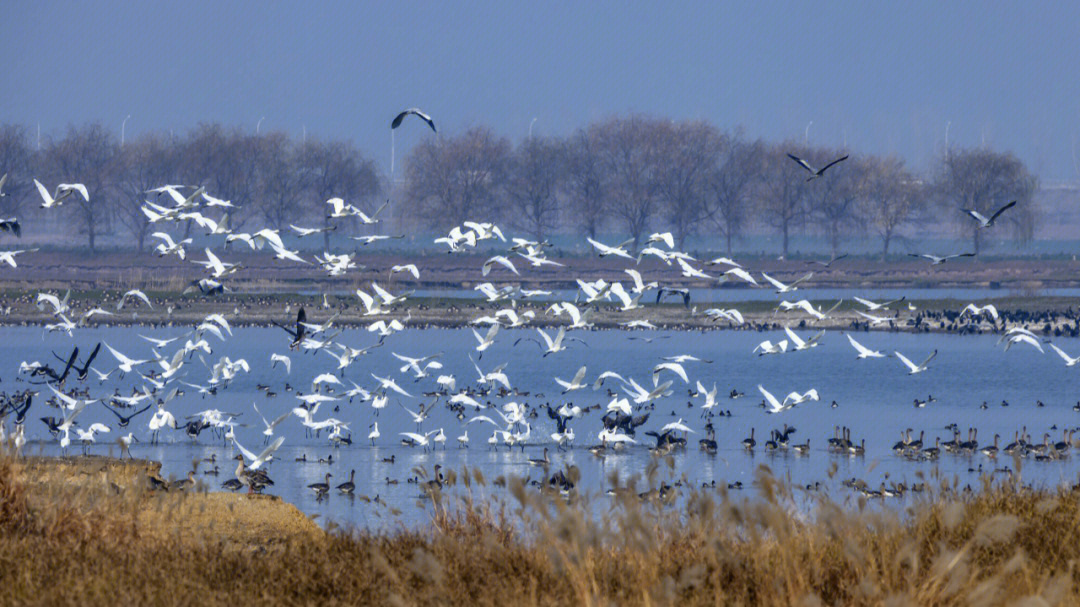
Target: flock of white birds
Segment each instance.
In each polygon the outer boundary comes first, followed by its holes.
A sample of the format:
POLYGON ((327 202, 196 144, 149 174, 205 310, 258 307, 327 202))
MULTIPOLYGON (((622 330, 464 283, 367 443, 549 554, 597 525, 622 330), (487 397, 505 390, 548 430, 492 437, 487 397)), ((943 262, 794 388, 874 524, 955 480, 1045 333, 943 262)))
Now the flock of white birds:
MULTIPOLYGON (((237 417, 211 408, 183 423, 168 408, 181 388, 217 396, 239 375, 250 372, 252 362, 222 357, 211 363, 211 338, 228 341, 233 330, 223 314, 210 314, 184 337, 165 339, 146 336, 147 353, 122 352, 105 342, 106 356, 97 357, 101 344, 81 361, 76 347, 62 369, 39 362, 22 362, 19 375, 43 379, 50 403, 59 407, 61 417, 44 419, 65 452, 75 439, 85 447, 112 430, 124 431, 135 416, 151 411, 145 428, 154 441, 163 431, 180 430, 195 438, 204 428, 218 431, 240 451, 236 481, 256 491, 270 482, 264 471, 284 439, 276 434, 280 425, 294 419, 313 436, 327 435, 332 443, 352 442, 351 423, 319 413, 324 404, 347 400, 365 403, 371 407, 365 439, 374 445, 387 439, 425 449, 446 446, 446 429, 425 427, 435 403, 421 403, 415 410, 397 403, 416 428, 397 437, 382 437, 377 416, 388 408, 391 397, 417 400, 398 380, 426 381, 464 421, 454 442, 468 447, 470 427, 491 426, 489 445, 510 447, 537 444, 571 447, 589 409, 569 403, 547 410, 557 430, 545 436, 534 434, 533 407, 516 400, 494 407, 481 402, 486 394, 516 395, 506 364, 485 370, 480 366, 484 352, 506 336, 502 329, 525 328, 535 320, 535 311, 518 311, 517 301, 548 296, 551 292, 525 289, 513 283, 486 282, 476 287, 492 310, 470 322, 476 340, 472 383, 441 372, 440 354, 392 355, 401 362, 400 377, 370 375, 371 381, 346 379, 345 374, 375 346, 392 347, 394 334, 407 328, 410 318, 385 318, 396 306, 407 306, 411 292, 393 293, 373 281, 355 294, 379 343, 357 348, 344 343, 332 317, 321 323, 310 322, 303 307, 285 327, 291 351, 326 353, 328 366, 311 381, 311 391, 294 391, 297 406, 269 421, 257 411, 268 446, 257 453, 242 446, 235 436, 237 417), (90 373, 106 388, 113 379, 136 374, 142 383, 130 396, 91 397, 87 388, 70 387, 72 377, 84 381, 90 373), (116 428, 98 421, 82 429, 76 420, 93 403, 99 403, 117 416, 116 428)), ((675 248, 671 233, 653 233, 636 252, 631 239, 615 245, 586 239, 600 258, 622 259, 626 282, 577 278, 577 299, 553 303, 546 311, 560 321, 558 329, 517 337, 513 344, 536 342, 538 359, 566 352, 592 325, 590 318, 599 303, 627 311, 643 308, 642 298, 654 291, 657 302, 670 295, 682 296, 689 310, 689 292, 649 281, 634 267, 646 256, 656 257, 688 279, 720 283, 734 279, 787 297, 813 276, 812 271, 787 283, 762 272, 754 273, 726 256, 703 261, 675 248)), ((310 259, 287 247, 282 233, 269 227, 246 233, 230 230, 228 217, 235 205, 210 195, 204 187, 165 185, 152 190, 142 209, 149 221, 162 229, 153 232, 158 256, 173 255, 204 267, 207 274, 188 289, 209 297, 229 291, 228 280, 242 265, 224 260, 209 246, 202 251, 204 259, 189 259, 190 238, 176 241, 166 228, 190 220, 222 244, 240 242, 284 262, 315 265, 331 276, 340 276, 357 267, 354 252, 325 252, 310 259), (214 210, 224 211, 216 220, 206 215, 214 210)), ((700 403, 704 428, 694 429, 682 419, 652 429, 659 450, 685 447, 688 433, 700 433, 702 449, 717 449, 710 421, 719 403, 715 383, 710 389, 693 376, 696 367, 712 362, 682 354, 658 359, 650 378, 625 377, 613 369, 591 376, 583 364, 571 378, 552 378, 564 395, 608 385, 610 401, 602 407, 603 423, 586 434, 597 439, 591 449, 598 453, 639 442, 636 430, 648 421, 645 413, 656 400, 672 394, 677 381, 700 403)), ((545 255, 549 244, 516 237, 508 241, 495 223, 469 221, 434 241, 453 253, 466 253, 483 243, 506 243, 506 252, 483 261, 481 274, 519 277, 531 268, 563 265, 545 255)), ((96 307, 76 316, 66 297, 41 292, 37 306, 52 317, 43 328, 72 336, 92 318, 113 315, 134 301, 152 308, 152 301, 140 290, 125 292, 115 311, 96 307)), ((0 415, 0 435, 11 438, 18 450, 26 443, 24 420, 38 390, 8 395, 0 415)), ((817 348, 826 331, 803 337, 787 326, 778 344, 765 339, 753 351, 759 355, 778 355, 817 348)), ((819 398, 817 389, 804 385, 780 398, 759 384, 765 410, 778 414, 819 398)), ((900 352, 879 352, 846 335, 858 359, 895 357, 909 374, 923 373, 934 360, 936 350, 918 364, 900 352)), ((43 209, 53 209, 73 195, 89 199, 87 188, 79 183, 59 183, 52 191, 35 179, 43 209)), ((327 200, 329 218, 355 220, 364 225, 377 225, 384 205, 369 214, 338 197, 327 200)), ((777 310, 799 314, 799 320, 827 320, 841 302, 827 309, 815 307, 809 300, 779 300, 777 310)), ((855 296, 862 317, 873 326, 890 320, 881 314, 905 300, 877 302, 855 296)), ((1022 343, 1042 351, 1043 339, 1026 329, 1013 328, 1002 336, 1007 348, 1022 343)), ((281 350, 256 363, 277 368, 283 381, 293 371, 289 352, 281 350)), ((738 309, 709 308, 699 313, 737 327, 746 321, 738 309)), ((997 322, 995 306, 970 304, 962 312, 997 322)), ((388 276, 405 272, 418 281, 423 268, 410 264, 387 268, 388 276)), ((968 210, 981 228, 989 228, 1010 203, 989 218, 968 210)), ((16 257, 35 249, 0 251, 0 260, 16 268, 16 257)), ((297 239, 319 234, 329 228, 291 227, 297 239)), ((818 170, 792 156, 815 180, 844 157, 818 170)), ((622 322, 626 329, 656 329, 647 318, 622 322)), ((408 110, 394 119, 395 128, 407 114, 417 115, 435 129, 433 120, 417 110, 408 110)), ((353 236, 365 246, 394 236, 387 235, 353 236)), ((1071 367, 1080 362, 1051 343, 1053 350, 1071 367)), ((117 440, 125 451, 137 438, 134 430, 117 440)), ((18 235, 17 218, 1 222, 18 235)), ((936 264, 957 256, 925 256, 936 264)), ((317 493, 329 490, 328 483, 315 483, 317 493)), ((743 445, 754 448, 752 435, 743 445)))

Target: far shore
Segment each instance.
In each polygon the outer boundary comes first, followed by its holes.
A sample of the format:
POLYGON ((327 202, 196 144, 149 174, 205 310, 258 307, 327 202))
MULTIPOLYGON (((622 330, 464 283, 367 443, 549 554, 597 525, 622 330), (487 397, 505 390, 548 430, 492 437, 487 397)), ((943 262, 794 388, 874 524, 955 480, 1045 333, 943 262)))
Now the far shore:
MULTIPOLYGON (((1001 318, 996 322, 988 315, 960 314, 969 301, 950 299, 907 299, 890 305, 888 309, 868 313, 885 320, 877 324, 856 313, 867 309, 851 298, 810 301, 813 307, 829 314, 821 320, 801 310, 785 311, 777 308, 777 300, 798 301, 803 297, 798 290, 773 300, 683 304, 678 296, 679 303, 655 303, 655 294, 641 308, 623 312, 617 304, 605 301, 592 304, 576 303, 581 311, 590 310, 590 329, 638 329, 626 323, 645 320, 658 330, 779 330, 786 326, 805 330, 893 331, 939 333, 998 333, 1017 326, 1049 335, 1077 335, 1080 330, 1080 309, 1075 298, 1048 296, 1007 296, 991 300, 1001 318), (741 324, 709 315, 711 309, 738 310, 745 321, 741 324)), ((489 323, 476 321, 511 306, 518 315, 534 313, 523 328, 556 328, 570 324, 567 314, 555 315, 550 309, 555 300, 537 301, 532 300, 488 302, 483 299, 412 297, 379 315, 366 315, 358 297, 351 295, 309 295, 290 293, 264 294, 228 294, 211 297, 147 291, 153 307, 131 298, 120 311, 115 310, 121 291, 72 292, 68 303, 73 310, 66 315, 76 324, 86 311, 98 307, 113 314, 92 316, 83 326, 187 327, 197 324, 211 314, 220 314, 234 327, 263 327, 294 324, 298 310, 303 306, 309 322, 319 324, 333 320, 331 329, 364 328, 379 320, 401 320, 407 329, 473 327, 484 331, 489 323)), ((41 325, 57 322, 48 304, 40 311, 35 303, 37 291, 4 291, 0 326, 41 325)))
MULTIPOLYGON (((75 322, 88 310, 99 306, 113 315, 97 315, 87 321, 86 326, 188 326, 218 312, 236 326, 264 326, 294 322, 297 310, 303 305, 312 323, 333 319, 337 328, 364 327, 380 319, 405 321, 408 328, 463 327, 506 306, 536 314, 526 327, 555 327, 567 324, 566 316, 556 317, 547 311, 552 301, 527 300, 494 302, 460 296, 483 282, 544 290, 577 290, 576 278, 631 284, 623 269, 631 267, 668 288, 715 289, 716 299, 728 299, 728 303, 683 302, 676 294, 657 304, 655 290, 644 294, 641 309, 622 311, 612 302, 595 303, 590 321, 597 329, 621 328, 626 322, 648 320, 657 328, 673 330, 739 329, 766 330, 788 326, 810 329, 939 332, 996 332, 1019 326, 1047 334, 1078 334, 1076 298, 1046 295, 1048 289, 1080 288, 1080 262, 1068 260, 960 260, 937 266, 911 258, 882 262, 866 258, 841 259, 826 267, 803 260, 758 259, 747 264, 756 274, 764 271, 786 282, 813 272, 795 291, 760 301, 742 301, 741 294, 752 287, 740 282, 690 281, 657 260, 644 260, 639 265, 589 257, 558 258, 566 267, 520 268, 521 277, 498 267, 485 278, 480 271, 483 255, 398 255, 364 251, 355 260, 364 267, 332 279, 313 266, 276 262, 263 253, 228 252, 229 260, 241 263, 243 269, 224 280, 231 292, 207 297, 197 291, 184 293, 204 273, 189 261, 124 252, 102 253, 89 257, 69 252, 37 252, 32 262, 0 274, 0 326, 55 323, 48 307, 40 311, 35 304, 39 292, 61 296, 72 289, 70 319, 75 322), (843 303, 823 321, 801 311, 783 312, 776 309, 779 300, 799 301, 807 289, 842 289, 843 303), (870 296, 873 289, 920 290, 924 297, 892 304, 887 311, 870 312, 887 320, 874 325, 855 312, 864 309, 850 298, 855 295, 870 296), (366 317, 355 289, 370 291, 372 281, 393 293, 421 291, 382 315, 366 317), (1003 320, 956 318, 969 301, 948 298, 948 289, 983 289, 995 295, 974 303, 994 302, 1003 320), (743 325, 714 320, 704 313, 712 307, 738 309, 746 321, 743 325), (131 299, 120 312, 115 308, 121 293, 140 288, 151 298, 153 308, 131 299), (420 280, 406 273, 389 274, 386 267, 410 262, 420 267, 420 280), (942 289, 942 298, 925 299, 926 289, 942 289)), ((817 309, 829 310, 838 299, 811 301, 817 309)), ((705 267, 705 271, 719 274, 724 266, 705 267)))

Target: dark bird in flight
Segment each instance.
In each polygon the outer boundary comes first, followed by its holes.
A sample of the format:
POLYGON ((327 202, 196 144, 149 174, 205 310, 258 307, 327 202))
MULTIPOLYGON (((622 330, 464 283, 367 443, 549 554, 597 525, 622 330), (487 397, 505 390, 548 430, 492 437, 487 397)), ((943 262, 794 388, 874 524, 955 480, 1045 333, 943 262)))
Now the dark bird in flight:
POLYGON ((0 232, 9 232, 13 234, 17 237, 21 237, 21 227, 19 221, 16 217, 11 217, 13 218, 0 219, 0 232))
MULTIPOLYGON (((79 351, 78 347, 75 347, 68 358, 64 358, 53 352, 54 357, 65 364, 63 371, 59 373, 46 364, 39 367, 32 372, 32 376, 46 375, 58 384, 62 386, 69 373, 75 364, 79 351)), ((49 378, 42 382, 30 382, 35 384, 46 383, 50 383, 49 378)))
POLYGON ((27 413, 32 403, 33 396, 37 393, 28 391, 24 393, 24 398, 21 409, 16 402, 9 403, 10 410, 15 414, 14 423, 17 426, 22 425, 25 421, 27 413))
POLYGON ((658 289, 656 300, 657 304, 671 295, 677 295, 683 297, 684 307, 689 308, 691 295, 689 288, 678 288, 662 287, 658 289))
POLYGON ((88 375, 90 366, 100 351, 101 347, 101 343, 99 342, 81 367, 77 362, 78 348, 76 347, 68 360, 61 357, 54 352, 53 355, 62 362, 68 361, 64 372, 58 377, 53 378, 62 383, 70 371, 76 371, 78 381, 85 381, 88 375))
POLYGON ((816 170, 806 161, 792 154, 788 153, 787 156, 797 163, 812 175, 805 180, 808 182, 816 178, 822 177, 826 170, 839 163, 847 159, 849 155, 845 155, 829 163, 820 169, 816 170))
POLYGON ((155 406, 153 402, 129 415, 125 415, 120 413, 108 405, 104 405, 107 410, 108 410, 118 417, 118 421, 117 425, 122 428, 124 428, 128 426, 133 418, 141 414, 149 409, 153 406, 155 406))
POLYGON ((416 115, 425 122, 426 122, 433 132, 437 132, 433 119, 428 115, 418 108, 409 108, 398 114, 393 120, 391 124, 391 129, 395 129, 399 127, 405 117, 411 114, 416 115))
POLYGON ((999 209, 989 218, 974 210, 970 209, 960 209, 979 222, 978 229, 988 228, 994 225, 997 218, 1006 210, 1016 205, 1018 201, 1014 200, 999 209))
POLYGON ((275 321, 270 321, 275 325, 281 328, 294 338, 290 345, 290 349, 297 349, 306 336, 306 329, 305 324, 307 319, 305 309, 302 307, 298 310, 295 330, 291 329, 280 324, 275 321))
POLYGON ((193 280, 190 286, 183 291, 183 295, 187 295, 197 289, 204 295, 209 296, 219 295, 228 290, 222 283, 209 278, 204 278, 197 280, 193 280))
POLYGON ((101 343, 99 342, 81 367, 77 366, 73 367, 77 374, 78 381, 85 381, 87 377, 91 364, 98 354, 101 348, 101 343))

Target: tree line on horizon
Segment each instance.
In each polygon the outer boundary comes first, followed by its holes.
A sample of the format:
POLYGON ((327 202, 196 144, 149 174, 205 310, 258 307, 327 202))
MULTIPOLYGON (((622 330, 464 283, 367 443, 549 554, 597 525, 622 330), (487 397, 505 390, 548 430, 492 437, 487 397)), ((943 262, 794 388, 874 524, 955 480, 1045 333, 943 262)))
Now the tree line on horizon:
POLYGON ((824 236, 835 257, 847 238, 871 233, 879 239, 882 259, 905 230, 950 229, 971 240, 972 252, 982 251, 985 238, 1031 241, 1037 216, 1033 201, 1038 181, 1013 154, 984 148, 946 150, 925 175, 910 170, 903 160, 789 141, 771 142, 749 138, 742 130, 724 131, 705 121, 675 121, 630 114, 587 125, 567 137, 527 137, 515 142, 480 126, 457 135, 426 136, 405 158, 401 180, 391 183, 372 160, 348 142, 292 138, 281 132, 256 134, 218 124, 202 124, 180 136, 152 131, 123 142, 99 123, 69 127, 63 137, 46 139, 37 149, 24 125, 0 124, 0 174, 9 174, 0 199, 0 215, 45 224, 51 232, 82 236, 91 251, 102 236, 128 238, 142 252, 150 234, 158 229, 141 210, 149 190, 169 183, 205 187, 208 194, 232 202, 230 228, 268 227, 289 232, 289 224, 329 226, 327 199, 335 197, 374 210, 386 196, 398 230, 422 228, 443 232, 468 220, 499 222, 540 241, 554 234, 622 233, 637 246, 650 231, 671 231, 680 249, 690 236, 714 237, 728 253, 743 236, 767 232, 781 235, 783 255, 789 254, 790 237, 808 229, 824 236), (91 198, 69 197, 60 209, 41 210, 34 178, 50 189, 60 182, 85 183, 91 198), (960 208, 973 209, 988 216, 1010 200, 1019 200, 992 232, 980 229, 960 208), (791 154, 819 167, 847 153, 851 156, 815 180, 787 155, 791 154))

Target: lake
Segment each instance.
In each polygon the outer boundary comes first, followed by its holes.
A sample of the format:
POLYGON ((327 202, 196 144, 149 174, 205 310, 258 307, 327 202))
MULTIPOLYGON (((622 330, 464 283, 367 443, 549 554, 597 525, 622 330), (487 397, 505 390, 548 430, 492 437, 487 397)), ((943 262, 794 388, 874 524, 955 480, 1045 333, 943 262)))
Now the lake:
MULTIPOLYGON (((575 331, 566 351, 544 357, 536 343, 518 338, 537 338, 535 329, 503 329, 478 363, 485 372, 504 362, 510 383, 530 396, 479 399, 502 403, 606 405, 619 382, 610 379, 599 392, 588 388, 563 396, 552 378, 569 379, 585 364, 589 383, 602 371, 613 370, 650 387, 652 370, 663 356, 690 354, 714 363, 686 362, 690 385, 668 372, 660 380, 674 379, 672 395, 657 400, 649 421, 636 433, 639 443, 618 454, 597 458, 584 448, 598 443, 601 410, 569 423, 577 437, 572 449, 558 452, 550 439, 554 424, 543 411, 531 423, 527 447, 491 450, 486 442, 494 429, 489 423, 464 424, 440 402, 422 428, 426 431, 445 429, 447 448, 430 451, 402 446, 399 433, 417 429, 401 406, 413 409, 434 399, 421 394, 436 390, 435 375, 454 374, 458 388, 475 384, 476 341, 469 329, 410 329, 388 337, 385 345, 356 360, 343 377, 371 390, 377 385, 371 374, 393 377, 413 397, 390 395, 390 404, 377 416, 369 403, 340 401, 323 404, 314 418, 336 417, 349 423, 354 444, 335 448, 323 437, 307 437, 298 417, 290 416, 276 431, 286 439, 271 467, 272 492, 324 521, 377 528, 424 523, 429 515, 416 507, 419 489, 406 481, 415 467, 478 468, 489 479, 510 474, 540 478, 540 469, 527 465, 548 446, 554 469, 571 462, 582 470, 579 489, 598 495, 608 488, 611 473, 624 480, 643 473, 654 457, 645 449, 653 442, 642 433, 681 418, 694 430, 687 451, 674 453, 674 474, 695 486, 715 480, 719 484, 742 482, 749 497, 755 468, 763 463, 798 486, 822 482, 838 500, 854 494, 838 485, 842 479, 863 478, 873 487, 884 481, 913 483, 936 468, 944 476, 976 487, 980 473, 1013 466, 1012 457, 942 456, 939 462, 911 462, 890 450, 905 428, 926 432, 925 445, 953 438, 946 425, 978 428, 979 445, 988 445, 1000 433, 1002 448, 1025 425, 1035 443, 1049 432, 1051 442, 1062 440, 1062 430, 1080 425, 1078 368, 1069 368, 1048 348, 1046 355, 1023 343, 1005 353, 994 335, 968 336, 872 332, 855 335, 864 346, 886 352, 897 350, 919 363, 935 350, 939 351, 926 372, 911 376, 896 358, 859 360, 841 331, 829 331, 813 350, 759 357, 751 352, 760 341, 785 339, 781 332, 575 331), (687 396, 697 380, 718 387, 718 410, 730 410, 731 416, 715 417, 719 453, 709 456, 696 447, 702 431, 701 399, 687 396), (306 487, 332 472, 331 485, 346 481, 354 469, 358 494, 380 498, 403 513, 396 518, 370 504, 332 494, 320 503, 306 487), (774 415, 762 410, 758 383, 782 399, 788 392, 816 389, 822 398, 774 415), (438 353, 444 368, 417 382, 402 372, 391 352, 416 357, 438 353), (766 453, 762 447, 771 429, 795 425, 792 443, 810 442, 810 454, 766 453), (866 440, 866 456, 855 458, 828 453, 825 443, 838 425, 848 426, 855 441, 866 440), (751 454, 740 444, 754 430, 759 447, 751 454), (381 434, 374 447, 364 438, 377 420, 381 434), (471 448, 459 449, 454 439, 467 429, 471 448), (913 399, 936 398, 924 408, 914 408, 913 399), (731 389, 746 393, 744 398, 728 399, 731 389), (333 455, 332 465, 309 463, 333 455)), ((203 396, 191 387, 167 407, 179 419, 212 408, 240 414, 235 431, 239 442, 257 453, 262 447, 264 426, 252 403, 270 420, 298 405, 295 390, 310 392, 313 377, 335 369, 337 362, 325 353, 288 352, 289 336, 277 328, 244 328, 222 341, 207 335, 213 349, 209 365, 223 356, 246 359, 251 368, 214 396, 203 396), (270 365, 271 352, 290 355, 291 374, 270 365), (277 396, 269 397, 257 385, 267 385, 277 396)), ((164 338, 186 335, 187 329, 89 328, 77 330, 73 339, 32 327, 0 328, 0 387, 9 392, 28 388, 27 377, 16 374, 22 360, 56 364, 52 351, 66 357, 74 343, 85 356, 100 339, 133 358, 152 358, 151 345, 137 335, 164 338)), ((234 473, 233 446, 205 430, 195 444, 180 430, 163 436, 161 444, 149 444, 148 411, 121 432, 112 413, 94 403, 77 418, 81 428, 98 421, 113 427, 88 452, 119 454, 114 439, 131 429, 142 442, 133 447, 133 455, 163 461, 163 474, 184 477, 195 459, 217 456, 220 477, 199 476, 215 490, 234 473)), ((40 392, 27 419, 28 453, 60 453, 39 418, 60 412, 45 405, 48 387, 35 386, 40 392)), ((1043 462, 1024 460, 1023 479, 1039 483, 1077 482, 1076 468, 1071 459, 1043 462)), ((128 393, 144 382, 132 373, 121 379, 115 373, 102 385, 92 375, 85 384, 93 398, 128 393)), ((210 374, 196 355, 178 373, 185 381, 203 385, 210 374)), ((355 348, 375 344, 378 339, 363 330, 345 330, 336 340, 355 348)), ((1061 338, 1054 342, 1071 355, 1080 354, 1080 339, 1061 338)), ((114 358, 104 348, 93 366, 103 371, 115 367, 114 358)), ((164 348, 169 358, 182 339, 164 348)), ((74 436, 70 454, 82 450, 74 436)))

